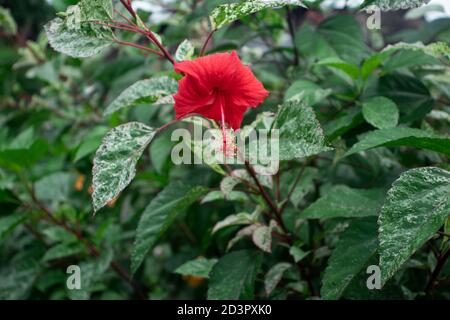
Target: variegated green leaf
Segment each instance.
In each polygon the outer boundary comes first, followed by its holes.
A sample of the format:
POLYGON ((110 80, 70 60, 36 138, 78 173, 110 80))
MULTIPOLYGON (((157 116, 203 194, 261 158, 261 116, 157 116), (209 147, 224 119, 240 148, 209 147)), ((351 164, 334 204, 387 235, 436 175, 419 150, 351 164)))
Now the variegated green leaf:
POLYGON ((175 273, 183 275, 189 275, 204 278, 209 278, 209 275, 212 269, 217 262, 217 259, 208 259, 201 257, 200 258, 188 261, 176 269, 175 273))
POLYGON ((94 210, 97 211, 118 195, 131 181, 135 175, 135 167, 144 150, 152 140, 155 134, 155 130, 139 122, 131 122, 112 129, 105 137, 94 158, 93 175, 93 192, 92 197, 94 210))
POLYGON ((409 258, 413 253, 424 245, 442 226, 450 213, 450 172, 442 169, 429 167, 410 170, 401 175, 399 179, 395 181, 388 193, 379 218, 379 228, 381 280, 384 284, 409 258))
POLYGON ((134 106, 140 104, 146 103, 148 104, 157 102, 159 99, 170 96, 176 93, 178 89, 178 84, 175 80, 166 76, 154 78, 139 81, 130 86, 124 91, 108 106, 104 112, 105 116, 111 114, 123 108, 134 106))
POLYGON ((284 103, 281 108, 273 124, 272 131, 275 129, 279 130, 279 152, 280 160, 289 160, 306 157, 333 150, 326 145, 323 131, 313 109, 310 107, 295 100, 284 103))
POLYGON ((428 3, 429 3, 430 0, 365 0, 363 4, 362 3, 362 7, 366 7, 372 5, 373 5, 379 8, 383 11, 398 10, 403 9, 403 10, 407 9, 416 8, 428 3))
POLYGON ((190 41, 186 39, 179 45, 176 51, 175 56, 175 60, 179 62, 187 60, 189 60, 193 57, 195 49, 193 45, 190 41))
POLYGON ((112 19, 112 11, 113 13, 112 1, 108 0, 82 0, 76 5, 68 7, 67 11, 59 14, 60 18, 55 18, 46 25, 45 28, 49 42, 53 49, 62 53, 75 57, 81 58, 93 56, 101 52, 113 43, 113 34, 110 28, 101 24, 112 19))
POLYGON ((244 17, 262 10, 267 9, 285 6, 288 5, 305 6, 303 1, 297 0, 248 0, 246 1, 242 1, 238 3, 226 4, 220 6, 215 9, 211 12, 210 17, 213 27, 217 29, 222 27, 225 25, 240 19, 244 17))

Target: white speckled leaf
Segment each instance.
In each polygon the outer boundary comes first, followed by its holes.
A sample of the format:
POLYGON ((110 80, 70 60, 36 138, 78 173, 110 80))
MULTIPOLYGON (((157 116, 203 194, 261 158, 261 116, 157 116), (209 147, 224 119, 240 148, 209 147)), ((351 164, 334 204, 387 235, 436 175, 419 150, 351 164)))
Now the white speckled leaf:
POLYGON ((260 249, 265 252, 271 253, 272 241, 272 232, 273 226, 271 221, 271 226, 260 226, 256 229, 255 230, 252 235, 252 240, 255 245, 260 249))
POLYGON ((319 219, 343 217, 355 217, 378 216, 378 212, 381 207, 384 196, 384 191, 379 189, 358 189, 350 188, 344 185, 338 185, 334 187, 326 194, 320 198, 303 211, 300 216, 303 218, 312 219, 319 219))
POLYGON ((386 11, 403 9, 407 9, 416 8, 421 6, 430 2, 430 0, 400 0, 402 1, 396 0, 365 0, 365 1, 362 6, 365 7, 370 5, 374 5, 380 8, 381 10, 386 11))
POLYGON ((326 146, 324 134, 319 122, 316 117, 315 113, 312 108, 295 100, 283 104, 273 124, 273 129, 279 129, 279 146, 280 160, 289 160, 306 157, 318 154, 323 152, 332 150, 332 148, 326 146))
POLYGON ((232 252, 220 258, 211 271, 208 292, 206 297, 210 300, 226 300, 249 299, 253 299, 254 283, 262 262, 262 253, 258 251, 244 250, 232 252))
POLYGON ((397 105, 391 100, 385 97, 374 97, 364 102, 362 108, 364 117, 366 121, 375 127, 379 129, 384 129, 396 127, 398 123, 399 117, 399 111, 397 105))
POLYGON ((103 51, 112 44, 112 40, 109 38, 98 38, 95 34, 83 33, 75 31, 70 31, 65 29, 63 19, 57 18, 49 22, 45 27, 44 26, 51 47, 57 51, 70 56, 80 58, 90 57, 103 51))
POLYGON ((154 129, 138 122, 132 122, 118 126, 111 130, 105 137, 94 158, 93 175, 93 192, 92 197, 94 210, 97 211, 118 195, 131 181, 135 175, 135 167, 144 150, 154 137, 155 133, 154 129))
POLYGON ((288 5, 292 5, 301 6, 305 7, 303 1, 297 0, 246 0, 238 3, 226 4, 220 6, 213 10, 210 15, 211 22, 214 28, 218 29, 225 25, 235 21, 249 15, 268 8, 273 8, 280 7, 288 5))
POLYGON ((418 129, 399 127, 394 128, 383 129, 370 132, 366 135, 347 152, 344 156, 348 156, 363 151, 384 146, 390 147, 399 146, 408 146, 431 150, 450 156, 450 139, 434 135, 431 133, 418 129))
POLYGON ((378 244, 377 237, 377 225, 375 216, 354 221, 345 231, 342 235, 328 262, 328 266, 325 271, 321 293, 323 299, 339 299, 349 285, 367 264, 376 252, 378 244))
POLYGON ((174 182, 169 185, 155 197, 145 209, 141 216, 136 233, 136 237, 133 245, 131 261, 131 265, 132 273, 135 273, 138 268, 143 261, 147 253, 159 238, 169 227, 173 222, 177 215, 179 214, 202 196, 207 193, 208 189, 204 187, 194 187, 188 184, 179 182, 174 182))
POLYGON ((240 191, 231 191, 227 197, 225 197, 225 194, 221 191, 220 191, 215 190, 210 192, 203 198, 201 202, 202 204, 214 201, 222 200, 226 200, 240 202, 244 202, 248 200, 247 196, 244 192, 240 191))
POLYGON ((250 224, 254 222, 254 218, 248 213, 243 212, 241 213, 235 214, 227 216, 226 218, 216 223, 214 227, 213 226, 212 234, 213 234, 219 230, 230 226, 250 224))
MULTIPOLYGON (((229 199, 231 193, 236 186, 244 181, 251 183, 255 183, 252 178, 245 169, 237 169, 232 172, 230 176, 227 176, 222 179, 220 186, 220 188, 224 195, 226 199, 229 199)), ((257 174, 258 179, 261 184, 269 189, 272 188, 272 180, 271 176, 257 174)))
POLYGON ((275 265, 268 271, 265 277, 264 281, 264 285, 265 291, 267 296, 269 296, 276 287, 281 280, 285 271, 292 267, 293 266, 289 263, 282 262, 275 265))
POLYGON ((227 251, 228 251, 238 242, 242 239, 252 236, 253 232, 258 228, 258 225, 257 224, 253 224, 248 226, 247 226, 238 231, 234 237, 229 241, 227 247, 227 251))
POLYGON ((449 45, 443 42, 437 42, 425 45, 421 42, 411 43, 400 42, 392 45, 388 45, 385 49, 382 50, 382 54, 389 55, 397 51, 402 50, 408 50, 421 51, 426 54, 433 57, 445 62, 450 62, 450 49, 449 45))
POLYGON ((175 60, 179 62, 187 60, 190 60, 193 56, 194 52, 194 48, 195 49, 193 45, 190 41, 186 39, 179 45, 176 51, 175 56, 175 60))
POLYGON ((380 263, 382 283, 386 283, 402 265, 417 250, 431 237, 435 234, 444 223, 450 212, 450 172, 442 169, 429 167, 410 170, 402 174, 389 191, 379 217, 380 263))
POLYGON ((189 261, 178 267, 175 271, 175 273, 183 275, 187 275, 199 277, 204 278, 209 278, 209 275, 213 267, 217 262, 217 259, 208 259, 201 257, 200 258, 189 261))
POLYGON ((108 106, 104 112, 105 115, 113 113, 123 108, 129 107, 144 103, 156 103, 159 99, 170 96, 176 93, 178 89, 178 85, 177 81, 164 75, 163 77, 141 80, 135 83, 126 89, 108 106))
POLYGON ((77 5, 69 6, 66 12, 59 14, 60 18, 54 19, 47 24, 45 28, 50 45, 55 50, 73 57, 77 57, 81 58, 93 56, 101 52, 113 43, 113 34, 110 28, 101 25, 96 22, 103 22, 112 20, 112 1, 108 0, 82 0, 77 5))

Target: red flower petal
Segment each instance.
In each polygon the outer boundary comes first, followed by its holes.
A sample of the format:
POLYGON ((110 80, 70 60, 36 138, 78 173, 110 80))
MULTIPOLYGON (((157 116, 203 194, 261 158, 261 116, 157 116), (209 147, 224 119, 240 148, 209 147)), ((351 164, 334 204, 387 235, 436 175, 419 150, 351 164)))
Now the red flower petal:
POLYGON ((225 123, 235 130, 240 127, 244 114, 249 107, 255 108, 265 100, 269 93, 264 88, 262 84, 256 78, 249 67, 243 65, 235 51, 231 53, 218 53, 203 57, 190 61, 186 61, 175 64, 175 71, 186 76, 179 81, 179 88, 178 93, 174 96, 175 100, 175 105, 176 117, 179 118, 189 114, 199 114, 205 117, 213 120, 222 121, 222 114, 224 117, 225 123))

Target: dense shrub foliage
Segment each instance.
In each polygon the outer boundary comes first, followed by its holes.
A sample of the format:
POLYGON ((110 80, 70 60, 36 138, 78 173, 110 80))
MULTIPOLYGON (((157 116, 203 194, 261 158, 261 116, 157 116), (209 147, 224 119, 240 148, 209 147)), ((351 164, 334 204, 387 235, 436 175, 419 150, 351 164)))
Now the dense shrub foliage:
MULTIPOLYGON (((0 16, 0 299, 318 299, 445 299, 450 297, 450 219, 450 17, 426 22, 424 1, 403 1, 404 8, 421 8, 381 12, 381 29, 367 27, 378 17, 360 10, 370 4, 394 9, 394 1, 365 1, 360 7, 338 10, 320 5, 323 1, 278 0, 264 1, 173 0, 169 1, 54 0, 48 1, 1 1, 0 16), (279 134, 280 169, 275 175, 264 175, 254 164, 174 164, 172 151, 180 142, 171 138, 174 129, 225 128, 226 121, 212 121, 207 112, 175 121, 174 99, 184 74, 175 72, 173 64, 233 50, 271 94, 259 107, 247 110, 239 133, 244 135, 252 128, 279 134), (81 289, 70 286, 75 267, 81 271, 81 289)), ((208 143, 188 144, 197 157, 208 143)))

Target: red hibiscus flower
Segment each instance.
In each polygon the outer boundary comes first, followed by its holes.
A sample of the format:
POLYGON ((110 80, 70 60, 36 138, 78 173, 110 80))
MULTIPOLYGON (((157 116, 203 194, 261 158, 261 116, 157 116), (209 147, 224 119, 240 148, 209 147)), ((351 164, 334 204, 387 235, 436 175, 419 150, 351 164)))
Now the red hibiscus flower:
POLYGON ((174 106, 177 119, 189 114, 198 114, 210 119, 220 121, 223 128, 227 125, 235 130, 239 128, 243 119, 244 114, 249 107, 255 108, 263 102, 269 93, 256 78, 248 66, 243 65, 235 51, 231 53, 219 53, 195 59, 195 60, 176 63, 174 67, 176 72, 184 74, 186 76, 179 81, 179 88, 178 93, 174 96, 175 102, 174 106))

